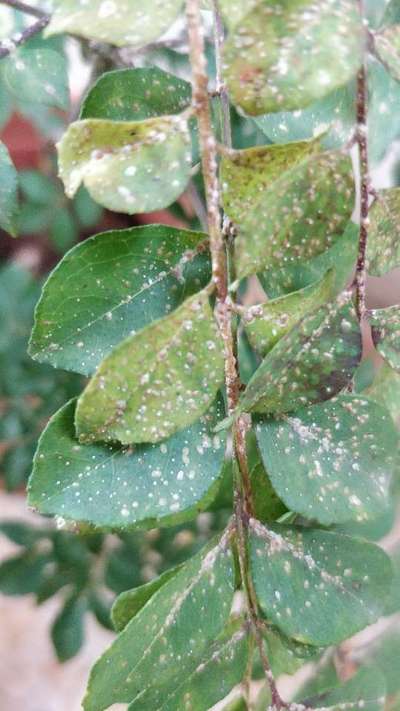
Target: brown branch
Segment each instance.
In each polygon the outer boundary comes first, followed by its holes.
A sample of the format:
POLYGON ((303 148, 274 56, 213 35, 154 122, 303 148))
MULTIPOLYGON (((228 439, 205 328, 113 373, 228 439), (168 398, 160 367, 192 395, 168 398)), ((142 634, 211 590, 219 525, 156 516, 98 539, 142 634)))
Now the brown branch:
MULTIPOLYGON (((357 78, 357 119, 356 140, 359 150, 360 174, 361 193, 359 245, 355 279, 356 293, 356 304, 357 314, 360 322, 366 318, 366 257, 369 221, 369 200, 371 192, 371 183, 369 171, 368 144, 368 94, 367 53, 368 33, 365 27, 364 45, 362 63, 357 78)), ((364 26, 364 0, 357 0, 361 19, 364 26)))
POLYGON ((50 20, 49 16, 44 16, 22 32, 15 35, 13 37, 3 41, 0 45, 0 59, 7 57, 20 46, 27 42, 32 37, 39 33, 46 27, 50 20))
POLYGON ((35 7, 33 7, 20 0, 0 0, 0 5, 5 5, 13 9, 40 19, 47 17, 47 13, 35 7))

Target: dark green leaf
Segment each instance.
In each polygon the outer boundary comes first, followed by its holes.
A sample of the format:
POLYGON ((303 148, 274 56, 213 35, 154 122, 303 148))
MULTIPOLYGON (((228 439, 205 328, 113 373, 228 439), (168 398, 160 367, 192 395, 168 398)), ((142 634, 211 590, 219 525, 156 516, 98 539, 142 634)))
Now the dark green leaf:
POLYGON ((87 607, 87 601, 83 598, 78 598, 73 596, 66 601, 61 611, 52 625, 51 634, 52 641, 58 658, 61 663, 67 661, 78 653, 83 643, 84 637, 84 618, 87 607))
POLYGON ((68 253, 49 277, 36 310, 35 322, 30 345, 30 355, 36 360, 90 375, 113 347, 125 338, 173 310, 186 298, 205 286, 210 277, 209 256, 203 248, 206 235, 160 225, 150 225, 126 230, 106 232, 95 236, 78 245, 68 253))
POLYGON ((389 484, 396 469, 397 459, 398 435, 392 423, 389 413, 375 402, 356 395, 341 395, 326 403, 296 411, 294 415, 281 420, 265 420, 257 424, 256 433, 261 453, 272 483, 278 495, 289 509, 326 525, 354 520, 359 522, 372 520, 387 509, 389 504, 389 484))
POLYGON ((67 207, 58 209, 51 226, 50 233, 50 237, 55 247, 59 253, 64 254, 66 250, 71 247, 78 237, 78 231, 75 222, 71 213, 67 207))
POLYGON ((92 592, 89 598, 88 602, 90 609, 101 626, 102 625, 104 628, 112 630, 113 626, 111 620, 111 605, 107 602, 100 596, 94 592, 92 592))
POLYGON ((49 25, 46 31, 47 35, 62 33, 71 33, 82 37, 120 46, 129 45, 137 49, 155 40, 167 30, 177 17, 183 4, 183 0, 163 0, 162 4, 153 0, 145 4, 139 0, 118 0, 118 4, 113 0, 90 0, 90 3, 83 3, 79 0, 58 0, 49 25))
POLYGON ((361 61, 362 28, 358 11, 351 0, 320 0, 317 7, 312 0, 278 0, 273 5, 260 1, 251 5, 249 11, 231 31, 225 46, 224 58, 225 78, 234 103, 238 105, 248 114, 255 115, 282 110, 299 109, 328 94, 334 89, 343 85, 356 74, 361 61))
POLYGON ((239 411, 269 413, 282 413, 294 410, 302 406, 330 399, 346 386, 361 358, 361 334, 354 309, 347 295, 336 302, 332 302, 307 315, 304 319, 279 341, 266 357, 248 384, 239 404, 239 411))
POLYGON ((187 123, 183 116, 169 116, 137 122, 123 122, 94 119, 88 119, 71 123, 58 146, 60 176, 64 183, 66 194, 72 199, 82 182, 94 200, 109 210, 131 214, 152 211, 166 207, 176 200, 185 188, 190 176, 191 162, 191 151, 187 123))
POLYGON ((13 236, 16 236, 17 190, 17 186, 18 180, 17 173, 13 164, 6 146, 0 142, 0 228, 8 232, 13 236))
POLYGON ((121 632, 128 623, 142 608, 154 594, 158 590, 173 577, 175 576, 182 566, 177 566, 166 571, 156 578, 145 584, 122 593, 117 598, 112 606, 111 615, 112 622, 116 631, 121 632))
POLYGON ((251 563, 255 587, 261 607, 268 618, 286 635, 304 643, 322 646, 337 644, 378 619, 384 609, 386 597, 390 590, 392 575, 390 561, 384 552, 373 544, 327 531, 276 526, 272 529, 268 529, 252 519, 250 545, 251 563))
POLYGON ((235 151, 223 157, 222 170, 224 208, 229 216, 240 228, 235 244, 236 267, 239 278, 260 271, 264 268, 279 267, 308 261, 329 249, 343 233, 354 208, 354 180, 349 156, 342 153, 331 152, 317 153, 319 141, 313 141, 235 151))
POLYGON ((116 121, 138 121, 159 116, 177 114, 183 111, 191 103, 191 85, 186 81, 156 67, 140 68, 116 70, 102 75, 90 90, 82 105, 80 119, 106 119, 116 121))
POLYGON ((252 346, 259 352, 264 355, 299 321, 309 312, 321 306, 334 296, 335 270, 329 270, 324 277, 317 282, 300 290, 276 299, 244 309, 242 314, 245 330, 252 346))
POLYGON ((75 437, 73 420, 75 403, 71 402, 52 418, 40 441, 29 486, 29 503, 42 513, 90 523, 105 528, 153 527, 159 522, 166 526, 194 518, 197 512, 206 509, 215 495, 224 457, 224 438, 213 434, 213 429, 221 414, 221 404, 214 405, 207 414, 190 427, 177 434, 161 445, 141 445, 131 449, 102 445, 79 445, 75 437))
POLYGON ((205 412, 215 398, 224 376, 223 343, 211 309, 207 289, 188 299, 171 314, 154 322, 135 335, 127 338, 104 359, 78 401, 75 418, 78 437, 83 443, 101 440, 117 440, 125 444, 136 442, 158 442, 194 422, 205 412))
POLYGON ((196 670, 210 646, 222 631, 228 619, 233 598, 234 578, 232 554, 226 536, 221 540, 212 542, 208 547, 186 563, 184 567, 158 591, 125 628, 113 644, 98 661, 93 669, 84 703, 84 711, 101 711, 118 702, 131 703, 131 709, 137 708, 141 711, 155 711, 160 708, 169 695, 174 693, 180 683, 196 670))
POLYGON ((85 188, 82 185, 74 197, 73 208, 74 212, 79 222, 83 229, 87 229, 96 226, 99 222, 103 213, 101 207, 94 202, 85 188))
POLYGON ((374 310, 370 312, 369 320, 372 328, 372 335, 374 343, 377 349, 391 368, 400 373, 400 306, 396 305, 387 308, 374 310))
POLYGON ((21 522, 15 521, 3 521, 0 525, 0 533, 6 536, 10 540, 18 545, 26 547, 30 547, 45 535, 43 529, 39 529, 21 522))
POLYGON ((7 595, 23 595, 36 592, 40 585, 45 567, 49 561, 49 555, 33 552, 27 552, 19 556, 7 559, 0 566, 0 592, 7 595))

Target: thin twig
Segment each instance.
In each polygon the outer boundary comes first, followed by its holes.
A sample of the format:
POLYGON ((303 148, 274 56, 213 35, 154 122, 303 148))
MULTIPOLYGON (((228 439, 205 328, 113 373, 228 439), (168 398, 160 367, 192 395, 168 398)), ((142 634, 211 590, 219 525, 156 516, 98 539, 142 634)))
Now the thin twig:
MULTIPOLYGON (((369 221, 369 200, 371 192, 371 182, 369 172, 368 145, 368 127, 367 123, 368 99, 367 68, 367 54, 366 50, 367 40, 367 31, 365 28, 365 34, 362 64, 357 76, 357 120, 356 139, 359 149, 361 196, 359 245, 355 279, 356 291, 356 304, 357 314, 360 322, 364 320, 366 313, 366 257, 369 221)), ((364 0, 357 0, 362 21, 364 26, 364 0)))
POLYGON ((0 45, 0 59, 7 57, 15 51, 18 47, 22 45, 45 28, 49 22, 51 18, 44 16, 22 32, 15 35, 13 37, 3 41, 0 45))
POLYGON ((11 8, 32 16, 41 19, 49 16, 46 13, 38 8, 31 6, 20 0, 0 0, 0 5, 5 5, 11 8))

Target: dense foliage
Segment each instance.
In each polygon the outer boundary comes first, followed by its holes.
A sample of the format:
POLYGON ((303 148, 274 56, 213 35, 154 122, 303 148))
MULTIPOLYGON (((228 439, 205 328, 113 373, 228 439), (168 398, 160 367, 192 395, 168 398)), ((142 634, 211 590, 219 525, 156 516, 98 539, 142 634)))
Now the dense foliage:
MULTIPOLYGON (((72 247, 49 276, 38 300, 29 347, 30 369, 53 366, 63 372, 51 398, 52 409, 71 396, 51 418, 39 440, 28 488, 28 504, 66 530, 3 525, 2 531, 23 548, 20 555, 0 567, 0 589, 10 594, 34 592, 39 602, 63 589, 63 607, 51 631, 59 657, 68 660, 81 645, 83 615, 89 609, 107 626, 110 590, 119 593, 110 615, 118 636, 94 666, 83 704, 85 711, 102 711, 117 703, 129 704, 129 711, 205 711, 226 697, 226 710, 279 708, 400 709, 400 686, 393 662, 400 651, 400 632, 389 616, 399 612, 399 555, 390 556, 375 542, 391 529, 399 488, 400 306, 368 310, 366 298, 367 274, 380 277, 400 265, 399 236, 400 187, 377 192, 369 174, 396 136, 400 91, 400 8, 399 1, 366 3, 352 0, 209 0, 147 0, 57 0, 51 13, 16 2, 0 3, 36 17, 32 24, 2 44, 0 70, 7 100, 65 109, 68 96, 61 34, 77 35, 94 54, 127 57, 128 66, 104 73, 91 85, 77 117, 66 126, 57 145, 59 175, 73 207, 31 175, 19 175, 21 193, 33 215, 45 214, 46 200, 60 200, 59 225, 44 221, 61 252, 74 241, 74 222, 96 223, 99 217, 93 202, 110 211, 134 215, 172 207, 178 215, 181 195, 192 196, 198 215, 187 228, 151 224, 101 232, 72 247), (383 617, 373 645, 355 647, 351 679, 344 680, 339 663, 349 652, 334 648, 383 617), (292 674, 307 661, 314 662, 314 675, 295 700, 282 699, 275 680, 283 673, 292 674), (370 369, 362 362, 363 334, 369 328, 384 365, 370 369), (254 703, 252 679, 265 680, 254 703)), ((12 234, 24 231, 17 191, 18 177, 5 146, 0 147, 0 226, 12 234)), ((3 272, 4 301, 19 300, 19 289, 35 293, 24 272, 3 272)), ((13 367, 9 346, 0 344, 6 372, 13 367)), ((4 322, 13 336, 13 318, 4 322)))

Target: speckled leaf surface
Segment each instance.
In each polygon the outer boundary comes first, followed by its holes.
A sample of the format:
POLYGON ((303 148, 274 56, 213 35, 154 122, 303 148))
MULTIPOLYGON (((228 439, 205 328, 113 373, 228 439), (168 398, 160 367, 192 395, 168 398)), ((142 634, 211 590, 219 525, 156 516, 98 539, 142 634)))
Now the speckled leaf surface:
POLYGON ((211 407, 204 417, 160 445, 141 445, 131 448, 102 444, 80 445, 75 436, 74 427, 75 401, 71 401, 52 418, 40 440, 29 485, 29 503, 43 514, 57 515, 69 520, 85 521, 100 528, 151 528, 160 523, 164 526, 191 519, 211 502, 217 490, 225 453, 225 436, 213 434, 213 429, 221 414, 222 406, 219 402, 211 407))
POLYGON ((139 121, 163 115, 180 114, 191 103, 191 85, 186 81, 156 67, 146 68, 120 69, 103 74, 91 88, 81 107, 80 119, 105 119, 115 121, 139 121))
POLYGON ((286 146, 276 145, 235 151, 224 157, 222 164, 223 198, 225 212, 239 227, 239 232, 235 245, 235 253, 238 276, 243 277, 269 267, 305 262, 326 251, 343 234, 354 208, 354 180, 349 156, 338 152, 325 152, 317 154, 318 141, 290 144, 286 146))
POLYGON ((224 60, 225 79, 233 101, 248 114, 255 115, 282 110, 290 110, 304 107, 344 84, 356 74, 361 60, 362 31, 360 17, 352 0, 321 0, 317 3, 313 0, 278 0, 272 4, 261 0, 245 15, 231 32, 225 45, 224 60))
POLYGON ((363 709, 366 711, 382 711, 385 705, 386 686, 384 677, 380 671, 375 668, 361 668, 354 677, 342 685, 327 691, 320 696, 312 697, 311 703, 307 702, 312 708, 333 711, 350 711, 353 709, 363 709))
POLYGON ((343 298, 325 305, 307 315, 287 334, 283 337, 267 355, 249 382, 239 404, 240 411, 267 413, 280 413, 289 412, 303 406, 330 399, 344 388, 351 378, 361 358, 361 333, 353 306, 348 296, 343 304, 343 298))
POLYGON ((400 305, 395 305, 388 308, 372 310, 369 316, 369 321, 372 328, 372 335, 375 346, 389 365, 398 372, 400 372, 400 305))
POLYGON ((151 225, 124 230, 107 232, 96 235, 73 248, 62 260, 47 280, 37 306, 29 353, 37 361, 50 363, 54 366, 90 375, 115 345, 153 321, 171 312, 188 297, 206 285, 210 277, 209 256, 204 244, 205 234, 159 225, 151 225))
POLYGON ((395 470, 398 436, 388 412, 375 402, 356 395, 341 395, 328 402, 297 411, 293 416, 278 420, 264 420, 257 424, 256 433, 260 450, 274 488, 289 509, 326 525, 354 520, 359 522, 372 520, 384 512, 389 504, 389 489, 391 478, 395 470))
POLYGON ((47 35, 63 33, 69 33, 89 39, 121 46, 128 45, 139 48, 158 38, 162 34, 167 31, 178 15, 183 4, 182 0, 149 0, 145 4, 139 0, 79 0, 58 0, 49 25, 46 31, 47 35))
POLYGON ((263 635, 266 645, 266 649, 271 666, 271 669, 276 679, 283 674, 293 674, 307 662, 312 661, 321 651, 318 647, 302 644, 292 638, 290 639, 284 635, 275 627, 270 627, 263 630, 263 635))
POLYGON ((9 154, 8 150, 4 144, 0 141, 0 227, 11 234, 12 236, 16 236, 17 188, 18 179, 17 173, 9 154))
POLYGON ((82 182, 94 200, 110 210, 131 214, 151 211, 167 207, 183 192, 190 177, 191 161, 191 150, 187 122, 181 115, 136 121, 113 121, 97 119, 87 119, 71 123, 58 145, 59 171, 67 195, 72 199, 82 182))
POLYGON ((111 611, 111 617, 114 628, 117 632, 122 631, 128 623, 143 607, 158 590, 173 577, 175 576, 182 566, 180 565, 163 572, 162 574, 145 584, 123 592, 117 597, 113 604, 111 611))
POLYGON ((242 314, 242 318, 249 342, 260 354, 264 355, 299 321, 309 312, 321 306, 334 296, 335 270, 329 270, 324 277, 317 282, 305 288, 282 297, 245 309, 242 314))
POLYGON ((368 271, 371 275, 377 276, 381 276, 390 270, 400 265, 400 223, 399 219, 400 211, 400 188, 392 188, 381 191, 378 195, 378 198, 371 207, 369 215, 370 219, 369 237, 367 249, 368 271))
POLYGON ((396 24, 389 27, 385 27, 375 34, 374 39, 374 46, 378 57, 396 80, 400 81, 400 24, 396 24))
POLYGON ((182 676, 178 684, 178 688, 172 692, 155 707, 147 705, 143 705, 140 699, 129 706, 128 711, 180 711, 184 709, 190 711, 207 711, 228 694, 245 677, 247 659, 249 654, 249 635, 243 620, 238 620, 229 623, 226 629, 219 637, 207 650, 194 671, 186 678, 182 676))
POLYGON ((208 292, 204 290, 188 299, 170 315, 156 321, 122 342, 103 360, 78 402, 76 414, 76 428, 81 441, 116 440, 125 444, 136 442, 156 442, 193 423, 208 409, 223 381, 224 372, 223 343, 209 303, 208 292))
POLYGON ((304 288, 321 279, 328 269, 334 269, 335 276, 334 291, 337 295, 349 285, 357 259, 359 227, 350 221, 345 230, 332 247, 316 257, 305 262, 267 269, 258 275, 264 289, 270 298, 275 298, 304 288))
POLYGON ((176 576, 163 586, 131 621, 110 648, 106 651, 93 668, 83 705, 86 711, 102 711, 117 702, 130 703, 132 708, 142 711, 156 711, 184 680, 196 670, 210 646, 223 631, 229 616, 234 590, 233 558, 227 539, 223 539, 212 542, 208 547, 186 563, 176 576), (157 686, 153 683, 156 674, 157 686))
POLYGON ((307 644, 322 646, 337 644, 377 620, 384 610, 385 598, 389 593, 392 576, 390 560, 382 550, 373 544, 326 531, 279 526, 267 529, 252 519, 250 545, 251 566, 256 591, 263 613, 285 634, 307 644))

